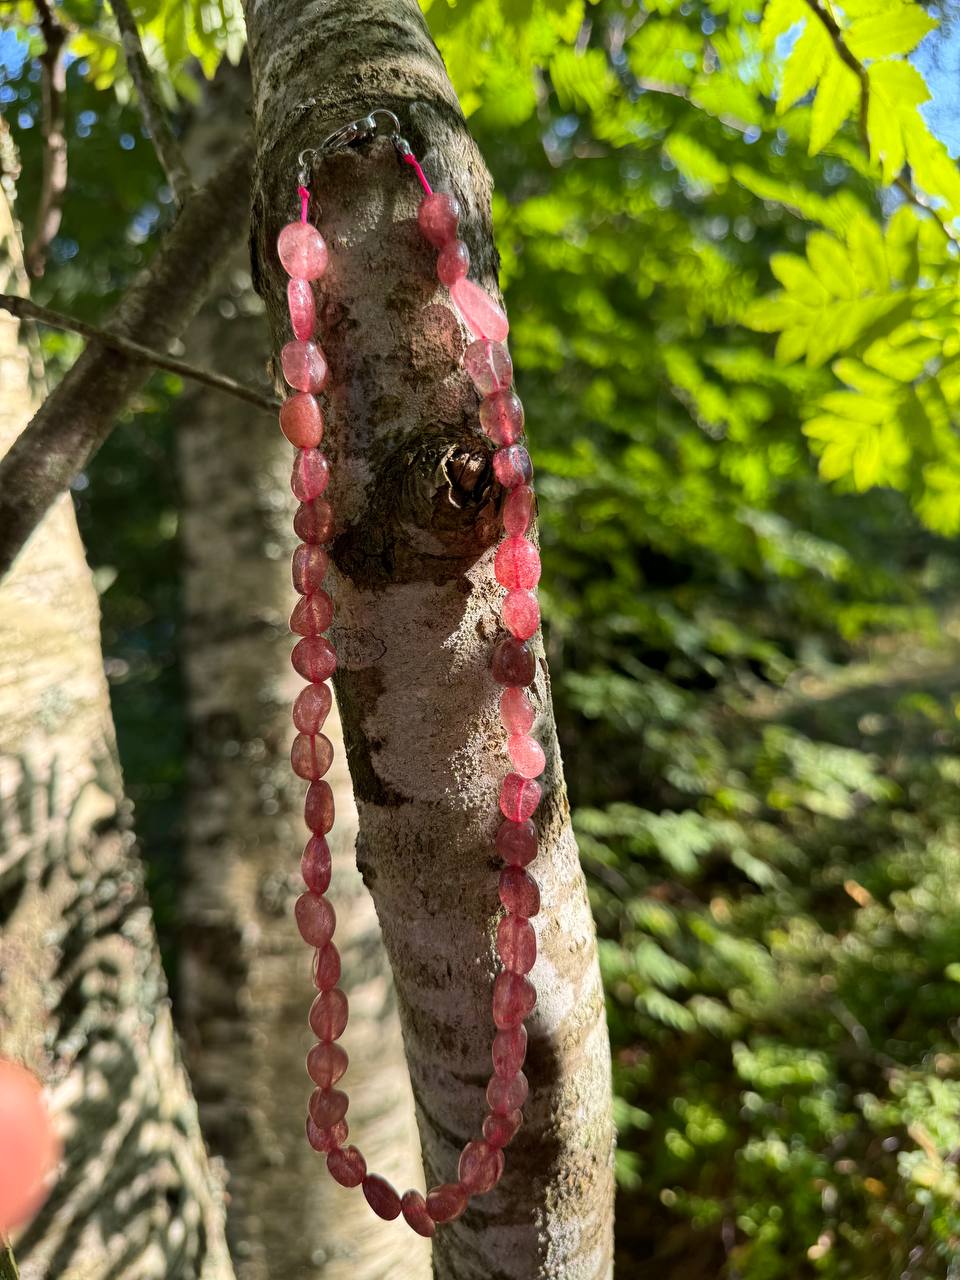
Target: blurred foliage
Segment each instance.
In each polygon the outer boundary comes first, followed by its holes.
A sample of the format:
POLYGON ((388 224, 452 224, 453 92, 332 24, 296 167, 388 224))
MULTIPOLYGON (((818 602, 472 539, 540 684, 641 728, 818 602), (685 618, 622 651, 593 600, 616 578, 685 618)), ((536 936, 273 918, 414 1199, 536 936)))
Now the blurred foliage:
MULTIPOLYGON (((422 0, 497 184, 495 213, 516 358, 543 498, 544 604, 559 724, 576 824, 601 934, 618 1095, 620 1275, 656 1268, 668 1280, 943 1280, 960 1275, 960 901, 958 556, 950 539, 960 528, 956 215, 960 197, 954 162, 926 125, 927 86, 915 51, 947 48, 938 10, 896 0, 857 0, 831 8, 802 0, 597 0, 422 0)), ((92 469, 81 507, 93 563, 119 571, 104 597, 107 660, 128 663, 115 691, 127 776, 147 791, 163 778, 174 811, 179 763, 174 622, 176 490, 156 486, 168 458, 167 389, 155 380, 149 398, 152 455, 123 426, 92 469)), ((129 108, 121 68, 96 52, 111 37, 108 12, 69 5, 77 27, 70 111, 95 113, 89 136, 70 136, 74 183, 44 297, 94 315, 119 288, 168 216, 169 201, 129 108)), ((236 57, 232 10, 156 3, 139 9, 171 93, 185 93, 191 58, 236 57), (169 36, 181 9, 202 49, 169 36)), ((36 120, 35 49, 0 91, 36 120)), ((21 126, 25 207, 32 208, 36 128, 21 126)), ((147 811, 138 824, 153 857, 171 831, 147 811)))

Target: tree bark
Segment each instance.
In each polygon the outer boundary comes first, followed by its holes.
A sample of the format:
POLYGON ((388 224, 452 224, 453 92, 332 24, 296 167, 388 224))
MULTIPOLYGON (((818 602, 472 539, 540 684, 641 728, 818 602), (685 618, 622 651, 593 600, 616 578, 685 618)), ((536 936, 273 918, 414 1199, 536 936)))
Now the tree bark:
MULTIPOLYGON (((465 337, 435 274, 435 257, 414 223, 420 190, 386 141, 326 160, 313 182, 332 259, 324 284, 320 331, 332 367, 327 438, 334 473, 330 493, 338 520, 333 547, 337 689, 360 820, 359 863, 375 901, 394 975, 429 1182, 452 1181, 462 1143, 479 1135, 492 1032, 490 1005, 498 864, 493 852, 499 782, 507 769, 489 664, 500 598, 491 567, 501 499, 476 419, 477 401, 460 367, 465 337)), ((592 923, 570 823, 551 710, 548 677, 541 653, 535 692, 540 712, 537 731, 548 755, 544 800, 538 814, 542 853, 532 869, 541 883, 540 956, 533 975, 539 991, 527 1065, 531 1088, 524 1128, 507 1152, 507 1171, 499 1187, 435 1236, 434 1267, 441 1280, 593 1280, 610 1275, 612 1247, 612 1133, 608 1041, 592 923)), ((470 248, 474 279, 496 291, 489 180, 415 0, 358 0, 304 6, 294 0, 248 0, 247 23, 255 96, 254 258, 277 349, 289 337, 283 278, 274 249, 277 232, 294 213, 298 152, 341 124, 382 106, 393 110, 435 184, 453 190, 465 210, 460 231, 470 248)))
MULTIPOLYGON (((233 1274, 225 1246, 221 1186, 207 1162, 192 1096, 180 1065, 157 947, 122 791, 100 646, 98 600, 79 539, 71 499, 64 495, 52 506, 0 592, 0 1053, 29 1065, 46 1083, 65 1144, 64 1162, 49 1200, 14 1245, 24 1280, 230 1280, 233 1274)), ((0 455, 7 449, 35 408, 16 319, 0 314, 0 455)), ((0 288, 25 287, 10 209, 0 194, 0 288)))

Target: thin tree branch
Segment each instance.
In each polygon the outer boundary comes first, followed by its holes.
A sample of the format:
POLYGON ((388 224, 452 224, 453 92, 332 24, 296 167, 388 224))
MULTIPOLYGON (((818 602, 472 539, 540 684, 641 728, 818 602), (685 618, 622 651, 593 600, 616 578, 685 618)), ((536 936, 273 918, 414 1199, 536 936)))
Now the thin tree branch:
POLYGON ((110 349, 122 352, 162 369, 229 394, 263 409, 274 411, 279 407, 279 401, 227 376, 199 368, 118 334, 52 310, 15 295, 0 294, 0 308, 22 319, 31 319, 53 328, 76 333, 84 337, 97 340, 110 349))
POLYGON ((61 224, 63 199, 67 184, 68 160, 65 121, 66 68, 63 53, 66 33, 48 0, 37 0, 37 12, 45 47, 40 59, 42 71, 42 124, 44 145, 42 180, 35 235, 25 254, 27 273, 34 278, 43 276, 47 251, 61 224))
MULTIPOLYGON (((100 338, 94 338, 46 401, 0 463, 0 577, 4 574, 53 501, 62 493, 107 437, 118 414, 149 376, 150 365, 144 358, 113 349, 100 338)), ((250 148, 247 144, 232 155, 206 185, 187 199, 179 216, 146 269, 126 293, 108 325, 111 333, 152 348, 167 346, 187 325, 240 237, 245 235, 249 214, 250 148)))
POLYGON ((158 95, 153 74, 147 61, 135 19, 125 0, 109 0, 119 29, 127 67, 138 93, 141 112, 157 155, 178 204, 182 204, 193 189, 193 183, 179 145, 168 122, 166 113, 158 95))

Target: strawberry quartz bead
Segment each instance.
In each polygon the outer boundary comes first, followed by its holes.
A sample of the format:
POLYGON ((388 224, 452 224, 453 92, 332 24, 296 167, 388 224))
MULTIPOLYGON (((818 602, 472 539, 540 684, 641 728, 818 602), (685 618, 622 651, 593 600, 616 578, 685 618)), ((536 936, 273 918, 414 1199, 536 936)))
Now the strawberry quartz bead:
POLYGON ((329 463, 325 455, 317 449, 299 449, 295 457, 291 477, 291 488, 296 498, 301 502, 308 502, 320 496, 326 489, 329 483, 330 473, 329 463))
POLYGON ((302 542, 310 544, 321 544, 329 541, 333 530, 333 512, 329 502, 324 497, 318 497, 309 502, 301 503, 295 514, 293 523, 294 531, 302 542))
POLYGON ((521 1108, 528 1095, 529 1089, 527 1079, 521 1070, 511 1077, 495 1075, 489 1081, 486 1092, 487 1102, 494 1114, 506 1115, 521 1108))
POLYGON ((511 489, 517 486, 529 484, 533 476, 533 467, 527 450, 521 446, 513 445, 506 448, 499 449, 494 453, 492 462, 494 473, 498 481, 504 488, 511 489))
POLYGON ((298 448, 316 448, 322 440, 324 431, 322 410, 314 396, 301 392, 288 398, 280 408, 279 418, 281 430, 290 443, 298 448))
POLYGON ((529 590, 537 586, 541 572, 541 565, 539 553, 535 545, 525 537, 508 537, 501 543, 496 552, 494 564, 497 581, 508 590, 522 589, 529 590))
POLYGON ((322 992, 314 999, 309 1016, 309 1025, 319 1040, 326 1043, 337 1040, 342 1035, 347 1023, 349 1010, 346 996, 339 988, 322 992))
POLYGON ((373 1174, 367 1174, 362 1181, 363 1193, 372 1210, 380 1217, 386 1220, 394 1220, 401 1214, 401 1201, 399 1195, 390 1183, 379 1175, 373 1174))
POLYGON ((522 975, 530 972, 536 960, 537 950, 536 934, 528 919, 510 914, 502 919, 498 928, 497 939, 498 952, 505 970, 522 975))
POLYGON ((516 590, 507 593, 502 604, 502 615, 504 624, 514 637, 520 640, 527 640, 535 634, 540 624, 540 611, 537 599, 530 591, 516 590))
MULTIPOLYGON (((510 1029, 520 1026, 536 1005, 536 990, 526 977, 505 970, 497 975, 494 983, 493 1002, 493 1020, 498 1029, 510 1029)), ((512 1110, 521 1103, 515 1103, 502 1109, 506 1111, 512 1110)), ((501 1108, 493 1107, 495 1111, 501 1108)))
POLYGON ((295 222, 285 226, 279 234, 277 242, 278 255, 281 263, 289 276, 308 281, 316 279, 323 275, 328 263, 328 252, 326 244, 319 231, 309 223, 295 222))
POLYGON ((533 517, 534 505, 534 491, 526 484, 518 486, 510 491, 503 507, 502 517, 504 529, 508 536, 522 536, 528 529, 533 517))
POLYGON ((329 564, 329 554, 320 546, 301 544, 294 552, 292 562, 292 579, 295 590, 302 594, 308 594, 319 589, 325 577, 329 564))
POLYGON ((433 1220, 428 1213, 424 1197, 418 1192, 414 1190, 409 1190, 403 1194, 401 1202, 402 1213, 407 1223, 416 1233, 428 1238, 434 1236, 436 1228, 433 1220))
POLYGON ((455 281, 450 287, 450 295, 470 331, 478 338, 484 338, 497 342, 504 342, 509 331, 509 324, 506 314, 490 295, 474 282, 466 278, 462 278, 455 281))
POLYGON ((308 1116, 306 1124, 307 1139, 312 1148, 320 1153, 327 1153, 340 1147, 346 1141, 349 1131, 346 1120, 342 1120, 330 1129, 322 1129, 317 1126, 312 1119, 308 1116))
POLYGON ((422 199, 418 212, 418 223, 421 231, 425 238, 438 249, 455 240, 461 211, 459 202, 451 195, 441 192, 434 192, 422 199))
POLYGON ((314 335, 316 319, 316 309, 313 291, 309 281, 301 278, 293 278, 288 281, 287 292, 288 306, 293 332, 297 339, 303 341, 311 339, 314 335))
POLYGON ((466 1208, 469 1196, 465 1188, 458 1184, 444 1184, 431 1189, 426 1198, 427 1211, 435 1222, 442 1223, 451 1221, 461 1216, 466 1208))
POLYGON ((508 820, 502 824, 498 830, 495 842, 498 853, 509 865, 526 866, 538 855, 538 835, 534 824, 531 820, 517 821, 508 820))
POLYGON ((317 1088, 311 1095, 309 1102, 309 1113, 315 1124, 321 1129, 330 1129, 344 1119, 349 1105, 349 1100, 346 1093, 338 1089, 324 1090, 317 1088))
POLYGON ((321 636, 306 636, 297 643, 292 652, 291 661, 294 668, 303 678, 315 683, 323 682, 332 675, 337 665, 335 650, 328 640, 321 636))
POLYGON ((321 1043, 313 1046, 308 1053, 306 1062, 308 1074, 317 1086, 324 1089, 329 1089, 344 1075, 348 1065, 348 1057, 344 1049, 336 1043, 321 1043))
POLYGON ((338 950, 331 942, 316 950, 314 958, 314 984, 318 990, 324 991, 334 989, 340 980, 341 972, 341 960, 338 950))
POLYGON ((467 246, 462 240, 452 240, 443 246, 437 258, 437 274, 440 281, 445 285, 450 286, 467 274, 470 264, 470 254, 467 246))
POLYGON ((536 881, 522 868, 515 866, 508 866, 501 873, 499 883, 499 894, 501 903, 510 914, 526 918, 538 914, 540 907, 540 892, 536 881))
POLYGON ((291 615, 289 626, 293 633, 305 636, 317 635, 329 627, 333 617, 333 605, 329 594, 321 589, 308 595, 298 603, 291 615))
POLYGON ((497 392, 483 400, 480 405, 479 416, 481 427, 496 445, 503 447, 513 445, 523 432, 524 413, 521 401, 511 390, 497 392))
POLYGON ((301 858, 301 876, 308 890, 317 895, 325 893, 331 881, 332 861, 328 844, 324 836, 311 836, 306 845, 301 858))
POLYGON ((293 721, 297 729, 303 733, 312 734, 319 732, 326 720, 332 705, 332 695, 329 685, 322 683, 307 685, 299 694, 294 704, 293 713, 293 721))
POLYGON ((329 942, 335 930, 336 918, 334 909, 327 899, 319 895, 308 892, 300 896, 295 903, 295 917, 298 928, 305 942, 316 947, 322 947, 329 942))
POLYGON ((511 735, 528 733, 535 721, 535 711, 523 689, 519 687, 506 687, 501 694, 499 703, 501 720, 505 728, 511 735))
POLYGON ((306 824, 313 834, 323 836, 332 829, 335 815, 335 807, 332 789, 325 780, 311 782, 305 798, 304 813, 306 824))
POLYGON ((545 766, 545 755, 539 743, 531 737, 523 735, 510 735, 507 744, 507 750, 515 771, 524 778, 537 778, 543 773, 545 766))
POLYGON ((507 347, 500 343, 495 343, 483 338, 468 345, 462 359, 464 368, 481 396, 490 396, 499 391, 510 389, 513 377, 513 364, 507 347))
POLYGON ((501 641, 495 646, 491 662, 491 672, 494 680, 498 683, 510 686, 528 686, 533 683, 536 673, 536 659, 534 653, 525 642, 509 636, 501 641))
POLYGON ((491 1056, 496 1074, 511 1077, 516 1075, 520 1070, 526 1057, 528 1038, 526 1028, 520 1025, 512 1029, 498 1031, 492 1043, 491 1056))
POLYGON ((467 1144, 461 1154, 458 1167, 458 1175, 461 1185, 471 1194, 482 1194, 492 1189, 502 1177, 505 1162, 502 1150, 495 1148, 484 1141, 476 1141, 467 1144))
POLYGON ((520 1127, 522 1120, 522 1112, 518 1109, 506 1115, 491 1113, 485 1117, 482 1128, 483 1136, 490 1146, 502 1148, 508 1145, 520 1127))
POLYGON ((291 762, 294 773, 303 779, 309 781, 315 781, 323 777, 329 769, 332 762, 334 753, 332 743, 323 735, 310 735, 300 734, 294 741, 291 750, 291 762))
POLYGON ((358 1186, 363 1182, 367 1169, 366 1162, 361 1152, 354 1145, 333 1150, 327 1155, 327 1168, 334 1180, 344 1187, 350 1188, 358 1186))
POLYGON ((299 391, 313 393, 322 390, 327 378, 328 368, 324 354, 314 342, 295 340, 285 344, 280 353, 281 365, 284 377, 288 384, 299 391))

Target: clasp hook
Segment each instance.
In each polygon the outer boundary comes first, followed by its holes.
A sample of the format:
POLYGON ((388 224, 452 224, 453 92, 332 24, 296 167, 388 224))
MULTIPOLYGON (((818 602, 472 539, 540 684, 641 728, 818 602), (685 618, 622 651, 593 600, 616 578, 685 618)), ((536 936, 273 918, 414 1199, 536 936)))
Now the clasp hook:
POLYGON ((318 156, 331 154, 350 147, 358 147, 370 142, 382 133, 377 117, 384 117, 391 123, 389 137, 400 156, 410 153, 410 146, 401 135, 399 120, 393 112, 384 108, 375 108, 366 116, 346 123, 334 130, 315 148, 306 148, 298 154, 298 163, 301 184, 305 183, 308 175, 308 156, 313 162, 318 156))

